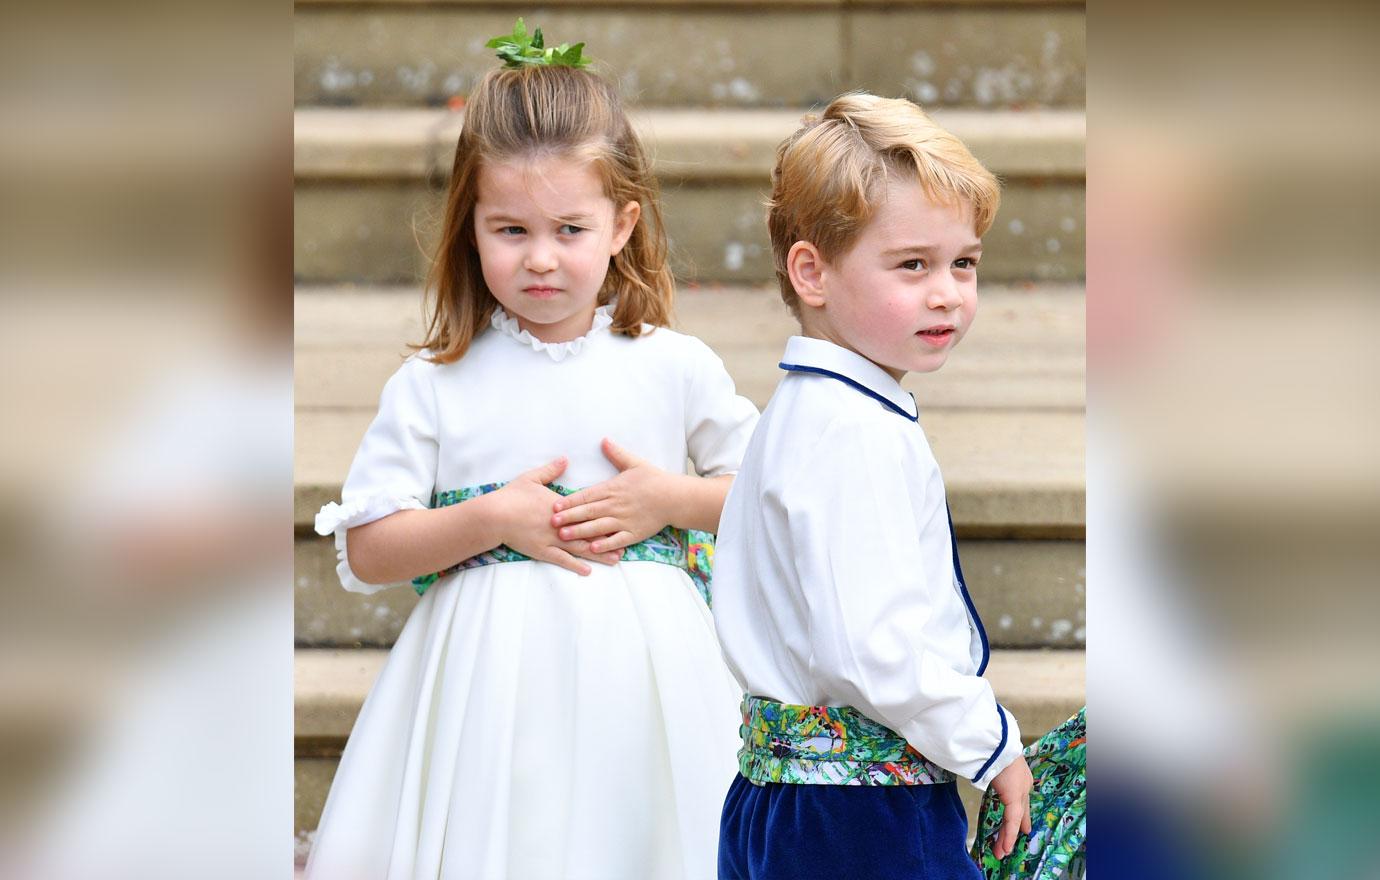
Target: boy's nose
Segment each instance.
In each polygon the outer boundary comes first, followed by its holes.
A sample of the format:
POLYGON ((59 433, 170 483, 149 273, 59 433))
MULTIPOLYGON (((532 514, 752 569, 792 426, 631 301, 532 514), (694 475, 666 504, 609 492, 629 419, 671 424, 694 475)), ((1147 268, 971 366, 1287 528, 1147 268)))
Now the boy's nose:
POLYGON ((962 305, 963 300, 961 292, 955 279, 950 275, 936 278, 929 292, 928 304, 931 309, 938 309, 953 310, 962 305))

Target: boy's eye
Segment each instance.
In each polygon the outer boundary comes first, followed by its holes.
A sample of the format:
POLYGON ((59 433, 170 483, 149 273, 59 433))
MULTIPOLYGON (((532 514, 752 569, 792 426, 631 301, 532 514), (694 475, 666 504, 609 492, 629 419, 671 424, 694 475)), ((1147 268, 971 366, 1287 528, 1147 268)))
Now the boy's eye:
POLYGON ((955 266, 960 269, 975 269, 979 261, 975 258, 961 258, 955 261, 955 266))
POLYGON ((905 261, 901 264, 901 268, 913 271, 917 271, 924 268, 924 261, 918 258, 905 261))
POLYGON ((569 235, 574 235, 585 230, 581 227, 571 224, 563 224, 558 230, 560 234, 569 235))

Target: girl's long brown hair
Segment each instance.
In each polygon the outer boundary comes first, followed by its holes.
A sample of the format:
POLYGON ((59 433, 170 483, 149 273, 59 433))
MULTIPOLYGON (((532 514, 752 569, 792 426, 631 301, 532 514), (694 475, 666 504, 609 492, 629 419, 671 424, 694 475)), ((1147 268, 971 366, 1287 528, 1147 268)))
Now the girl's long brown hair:
POLYGON ((412 348, 427 350, 430 361, 449 364, 463 356, 475 337, 488 325, 498 303, 484 282, 474 238, 473 216, 481 163, 551 155, 591 161, 615 207, 637 200, 642 212, 624 249, 610 259, 610 268, 597 300, 603 306, 617 298, 612 331, 636 338, 644 325, 669 326, 673 296, 672 276, 666 262, 667 244, 657 197, 657 186, 641 143, 625 115, 618 92, 599 75, 569 67, 530 66, 518 69, 501 68, 490 71, 471 94, 455 153, 437 256, 427 279, 427 328, 425 340, 412 348))

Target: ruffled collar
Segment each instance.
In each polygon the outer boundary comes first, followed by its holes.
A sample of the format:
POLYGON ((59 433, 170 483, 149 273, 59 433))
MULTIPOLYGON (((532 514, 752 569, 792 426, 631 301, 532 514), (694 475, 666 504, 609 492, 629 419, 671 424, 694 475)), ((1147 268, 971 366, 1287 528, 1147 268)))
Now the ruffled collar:
POLYGON ((566 358, 580 353, 589 339, 608 329, 614 322, 613 314, 614 304, 596 307, 590 329, 583 336, 568 341, 552 343, 543 342, 526 330, 521 328, 517 319, 509 315, 501 306, 496 307, 490 322, 492 327, 520 343, 529 346, 535 351, 542 352, 558 362, 566 358))

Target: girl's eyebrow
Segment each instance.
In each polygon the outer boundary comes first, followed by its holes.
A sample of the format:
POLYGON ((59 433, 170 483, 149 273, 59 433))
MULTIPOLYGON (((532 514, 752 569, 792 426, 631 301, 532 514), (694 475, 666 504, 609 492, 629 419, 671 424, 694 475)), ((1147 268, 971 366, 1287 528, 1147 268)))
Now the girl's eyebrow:
MULTIPOLYGON (((484 214, 481 219, 485 222, 495 222, 521 225, 526 224, 526 220, 513 217, 503 213, 495 213, 491 214, 484 214)), ((593 215, 581 213, 561 215, 549 219, 562 223, 587 223, 593 219, 593 215)))

